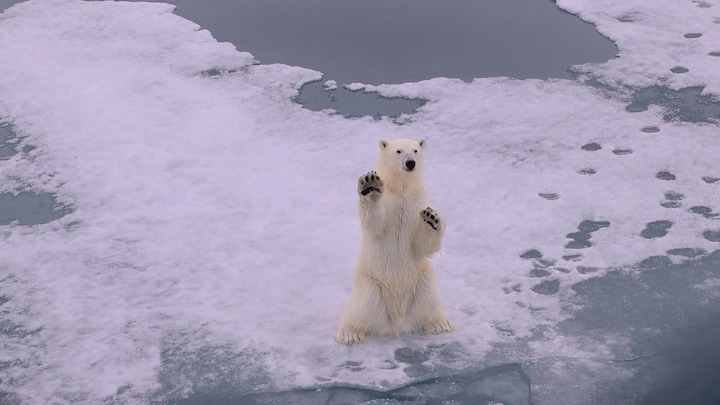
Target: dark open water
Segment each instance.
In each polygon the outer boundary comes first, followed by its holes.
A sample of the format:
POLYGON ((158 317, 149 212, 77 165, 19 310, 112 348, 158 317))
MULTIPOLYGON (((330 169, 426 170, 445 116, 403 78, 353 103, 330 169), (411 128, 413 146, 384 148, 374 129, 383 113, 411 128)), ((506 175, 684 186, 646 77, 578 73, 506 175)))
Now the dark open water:
POLYGON ((598 33, 592 26, 561 10, 548 0, 392 0, 356 0, 346 1, 324 0, 250 0, 240 1, 218 0, 175 0, 170 2, 177 5, 176 13, 193 21, 210 30, 216 39, 233 43, 240 49, 249 51, 262 63, 281 63, 309 68, 324 73, 324 80, 334 80, 340 85, 337 90, 324 91, 321 82, 305 84, 295 101, 312 110, 333 109, 346 117, 411 114, 424 104, 423 100, 383 99, 373 94, 349 91, 341 85, 357 82, 367 84, 392 84, 417 81, 438 77, 458 78, 467 81, 480 77, 506 76, 520 79, 570 77, 568 68, 575 64, 604 61, 615 56, 617 49, 612 42, 598 33))
POLYGON ((550 0, 344 0, 239 0, 171 0, 178 6, 176 12, 210 30, 217 40, 231 42, 242 50, 248 50, 263 63, 281 63, 305 67, 323 72, 326 78, 342 83, 358 82, 372 84, 413 82, 436 77, 448 77, 469 80, 478 77, 507 76, 523 79, 530 78, 568 77, 567 70, 571 65, 589 62, 602 62, 615 56, 617 50, 612 42, 598 33, 593 26, 559 9, 550 0))

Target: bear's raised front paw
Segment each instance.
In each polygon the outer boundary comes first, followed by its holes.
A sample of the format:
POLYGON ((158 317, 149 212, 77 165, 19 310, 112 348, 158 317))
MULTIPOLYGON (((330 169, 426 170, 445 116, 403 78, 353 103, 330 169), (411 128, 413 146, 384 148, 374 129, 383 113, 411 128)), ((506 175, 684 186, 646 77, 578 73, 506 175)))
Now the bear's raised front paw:
POLYGON ((421 211, 421 217, 429 226, 435 230, 440 230, 441 223, 440 222, 440 218, 439 214, 429 207, 421 211))
POLYGON ((370 171, 364 175, 359 178, 358 183, 358 193, 362 196, 372 197, 376 197, 380 195, 383 191, 384 185, 378 174, 374 171, 370 171))
POLYGON ((367 336, 367 333, 354 328, 346 327, 342 327, 336 332, 335 339, 337 343, 345 345, 350 345, 363 342, 367 336))
POLYGON ((451 320, 450 320, 445 316, 430 319, 422 328, 422 332, 426 334, 438 334, 450 332, 455 331, 455 327, 451 320))

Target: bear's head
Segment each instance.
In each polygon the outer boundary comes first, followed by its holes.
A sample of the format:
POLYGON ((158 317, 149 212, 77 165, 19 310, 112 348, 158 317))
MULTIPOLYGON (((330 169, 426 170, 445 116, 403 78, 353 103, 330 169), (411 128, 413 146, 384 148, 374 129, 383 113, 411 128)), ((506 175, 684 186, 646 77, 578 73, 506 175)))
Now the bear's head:
POLYGON ((379 144, 381 151, 379 159, 379 168, 381 168, 394 176, 400 176, 410 174, 421 173, 423 166, 423 151, 427 143, 425 139, 418 141, 406 139, 391 140, 393 141, 380 140, 379 144))

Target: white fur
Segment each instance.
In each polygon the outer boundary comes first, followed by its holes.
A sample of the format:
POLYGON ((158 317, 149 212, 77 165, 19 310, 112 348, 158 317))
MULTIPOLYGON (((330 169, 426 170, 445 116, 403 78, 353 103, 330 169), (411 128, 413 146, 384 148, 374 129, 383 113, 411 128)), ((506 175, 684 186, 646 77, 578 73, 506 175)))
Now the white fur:
POLYGON ((427 141, 401 139, 392 141, 380 141, 381 150, 376 171, 381 181, 369 181, 376 172, 370 172, 359 179, 359 211, 363 235, 361 250, 355 276, 354 289, 345 307, 335 339, 342 344, 351 344, 359 342, 369 335, 398 335, 402 333, 440 333, 452 331, 454 327, 442 307, 438 289, 428 257, 440 250, 445 224, 439 214, 431 209, 429 213, 421 214, 431 206, 423 184, 423 151, 427 141), (414 170, 408 172, 406 163, 411 160, 415 162, 414 170), (369 185, 376 188, 364 195, 360 192, 369 185), (433 223, 437 230, 427 223, 425 219, 433 223), (430 214, 438 221, 431 220, 430 214))

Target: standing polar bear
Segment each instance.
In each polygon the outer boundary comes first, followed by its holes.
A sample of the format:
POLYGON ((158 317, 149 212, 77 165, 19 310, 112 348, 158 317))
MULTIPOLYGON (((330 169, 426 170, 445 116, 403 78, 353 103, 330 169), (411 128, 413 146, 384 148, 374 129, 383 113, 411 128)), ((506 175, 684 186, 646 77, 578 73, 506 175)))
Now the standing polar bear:
POLYGON ((346 305, 335 338, 338 343, 349 345, 363 341, 368 335, 398 335, 402 333, 441 333, 453 331, 454 327, 442 307, 438 289, 428 257, 440 250, 445 224, 439 213, 432 209, 423 184, 423 150, 428 142, 403 139, 389 141, 381 140, 377 171, 372 171, 360 177, 358 182, 359 212, 363 235, 359 260, 356 271, 353 291, 346 305))

